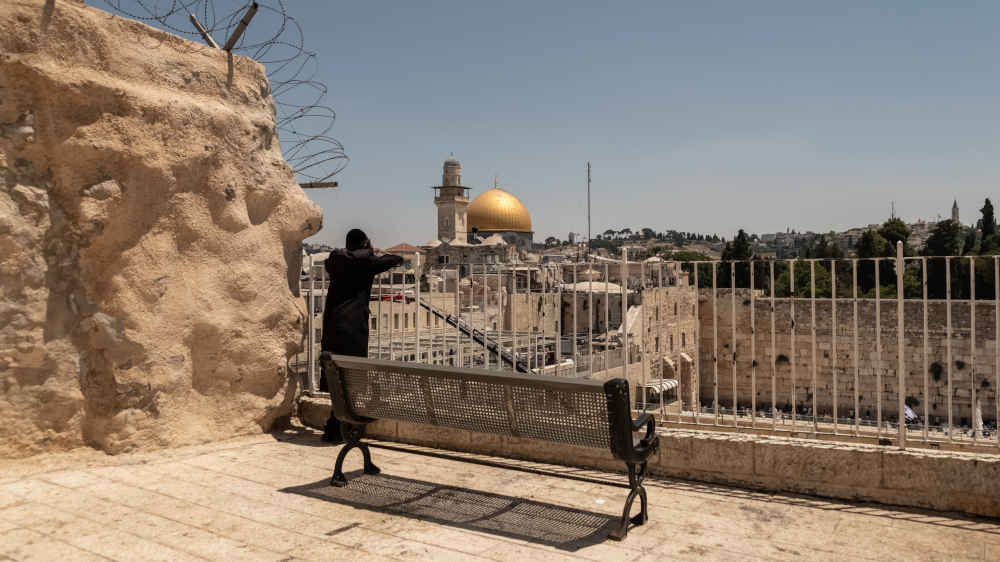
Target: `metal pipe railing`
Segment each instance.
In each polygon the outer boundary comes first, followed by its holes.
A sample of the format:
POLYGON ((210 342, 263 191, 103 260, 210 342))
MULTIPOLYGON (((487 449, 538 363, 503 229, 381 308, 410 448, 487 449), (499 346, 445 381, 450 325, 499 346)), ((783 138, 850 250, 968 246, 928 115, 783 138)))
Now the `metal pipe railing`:
MULTIPOLYGON (((905 256, 899 244, 893 258, 818 258, 757 261, 629 262, 627 248, 620 263, 620 287, 612 287, 610 261, 598 272, 592 262, 563 264, 423 264, 416 260, 412 270, 401 267, 376 277, 371 306, 370 356, 379 358, 596 378, 629 377, 637 407, 659 410, 663 424, 712 425, 719 430, 748 430, 888 443, 898 446, 1000 447, 996 423, 1000 413, 997 391, 1000 386, 1000 256, 966 257, 969 266, 952 268, 955 257, 905 256), (691 315, 668 314, 680 302, 691 315), (706 361, 712 362, 711 379, 701 379, 706 361), (991 305, 987 314, 977 315, 976 303, 991 305), (619 298, 620 317, 611 315, 614 298, 619 298), (808 383, 799 388, 800 373, 808 373, 808 383), (882 347, 896 337, 894 353, 882 347), (587 283, 579 282, 580 268, 586 268, 587 283), (681 353, 693 356, 689 364, 681 360, 681 353), (571 345, 565 366, 564 343, 571 345), (797 329, 808 318, 809 330, 797 329), (771 362, 763 372, 759 361, 771 362), (675 378, 666 378, 670 364, 675 378), (428 291, 420 285, 425 274, 428 291)), ((307 392, 318 392, 318 366, 325 296, 335 279, 327 280, 323 264, 308 256, 299 288, 309 310, 304 352, 289 364, 300 371, 307 392)))

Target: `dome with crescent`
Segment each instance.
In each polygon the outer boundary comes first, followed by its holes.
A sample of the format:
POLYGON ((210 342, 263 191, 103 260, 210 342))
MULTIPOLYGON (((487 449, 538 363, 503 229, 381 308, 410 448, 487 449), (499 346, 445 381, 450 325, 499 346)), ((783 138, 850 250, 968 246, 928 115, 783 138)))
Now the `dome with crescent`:
POLYGON ((532 231, 531 218, 526 207, 517 197, 502 189, 495 187, 477 196, 470 204, 468 208, 468 223, 470 227, 483 233, 504 232, 530 233, 532 231))

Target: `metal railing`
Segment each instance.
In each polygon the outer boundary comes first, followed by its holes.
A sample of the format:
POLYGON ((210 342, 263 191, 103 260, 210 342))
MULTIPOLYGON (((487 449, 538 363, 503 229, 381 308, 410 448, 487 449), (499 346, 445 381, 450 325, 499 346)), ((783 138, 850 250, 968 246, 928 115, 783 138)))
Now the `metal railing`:
POLYGON ((1000 299, 1000 257, 939 257, 904 256, 901 242, 894 257, 862 259, 811 259, 692 263, 689 267, 700 293, 700 327, 709 330, 699 338, 699 359, 712 370, 703 374, 699 405, 668 417, 668 422, 742 431, 790 433, 807 437, 941 448, 1000 447, 996 427, 1000 412, 996 389, 1000 387, 1000 299), (719 282, 720 269, 726 269, 728 283, 719 282), (731 333, 720 336, 720 326, 728 323, 731 333), (964 287, 952 281, 959 274, 964 287))
MULTIPOLYGON (((1000 257, 906 257, 900 244, 895 257, 690 262, 606 260, 587 263, 537 264, 460 264, 404 266, 377 278, 372 290, 369 357, 553 375, 629 379, 639 409, 657 410, 666 426, 791 435, 832 440, 943 448, 1000 447, 996 421, 1000 416, 997 390, 1000 386, 1000 257)), ((317 390, 323 304, 329 284, 321 265, 312 264, 302 279, 302 293, 311 309, 306 350, 294 364, 302 372, 308 392, 317 390)))

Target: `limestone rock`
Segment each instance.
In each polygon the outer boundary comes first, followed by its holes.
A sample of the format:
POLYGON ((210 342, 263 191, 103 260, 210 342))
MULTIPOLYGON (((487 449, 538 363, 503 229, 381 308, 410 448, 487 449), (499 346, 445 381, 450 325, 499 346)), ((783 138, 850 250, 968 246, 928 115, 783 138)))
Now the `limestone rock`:
POLYGON ((88 445, 112 452, 198 442, 267 429, 275 420, 290 413, 296 385, 287 373, 287 358, 300 348, 304 308, 296 293, 301 241, 321 228, 321 213, 299 188, 276 140, 273 100, 261 65, 74 2, 6 0, 0 3, 0 456, 11 457, 88 445))

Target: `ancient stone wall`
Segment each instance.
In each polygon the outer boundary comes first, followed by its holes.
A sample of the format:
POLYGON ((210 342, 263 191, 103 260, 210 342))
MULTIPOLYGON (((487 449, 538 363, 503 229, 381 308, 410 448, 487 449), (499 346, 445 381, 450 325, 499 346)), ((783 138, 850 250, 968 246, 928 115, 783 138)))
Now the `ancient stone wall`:
MULTIPOLYGON (((721 405, 731 408, 735 358, 737 399, 741 408, 751 406, 752 374, 756 371, 757 408, 769 408, 772 401, 772 372, 777 390, 776 403, 786 409, 792 402, 793 377, 798 407, 811 407, 815 391, 819 413, 831 414, 836 394, 839 416, 847 417, 854 407, 854 393, 857 388, 862 416, 875 417, 881 393, 883 417, 895 420, 898 410, 898 350, 897 307, 895 299, 881 299, 878 317, 874 298, 857 300, 857 351, 855 355, 854 301, 838 299, 834 325, 831 299, 815 299, 817 386, 812 389, 813 364, 812 307, 809 299, 776 299, 774 315, 775 351, 771 351, 771 323, 770 300, 759 296, 753 299, 756 329, 755 350, 751 349, 750 291, 737 289, 735 297, 736 340, 733 346, 733 293, 728 289, 717 290, 718 315, 713 314, 712 289, 700 289, 699 293, 700 365, 700 391, 702 404, 711 404, 714 392, 713 353, 713 317, 717 317, 718 392, 721 405), (858 383, 855 387, 855 357, 858 365, 858 383), (833 327, 837 326, 835 347, 833 327)), ((951 301, 951 362, 948 361, 947 304, 943 301, 930 301, 927 308, 927 369, 924 365, 924 312, 921 300, 904 301, 904 349, 906 397, 917 414, 923 415, 925 401, 932 423, 947 422, 949 369, 955 423, 970 424, 971 396, 978 397, 985 421, 995 419, 996 379, 996 309, 992 300, 975 303, 975 353, 971 347, 971 322, 969 301, 951 301), (925 378, 929 390, 924 394, 925 378)))
POLYGON ((71 1, 5 0, 0 5, 0 456, 21 456, 87 444, 111 452, 208 440, 265 429, 291 411, 296 383, 286 375, 286 358, 300 346, 305 309, 295 296, 302 240, 320 229, 321 211, 306 198, 281 154, 275 131, 274 109, 264 68, 255 63, 71 1))
MULTIPOLYGON (((663 358, 668 358, 678 366, 681 362, 680 354, 684 353, 693 358, 695 354, 695 329, 697 322, 695 311, 696 290, 689 286, 677 286, 643 290, 643 327, 645 335, 643 346, 647 351, 645 357, 647 372, 652 377, 660 377, 663 372, 663 358)), ((666 374, 664 378, 671 378, 671 374, 666 374)))

